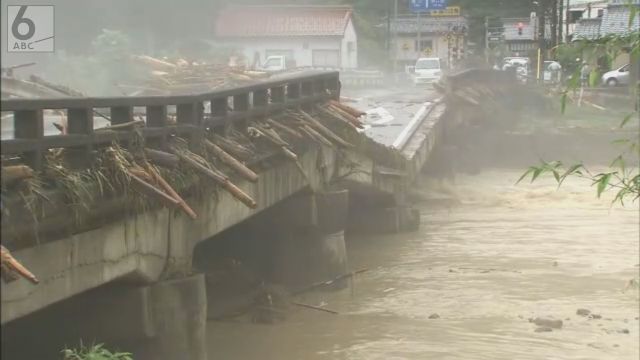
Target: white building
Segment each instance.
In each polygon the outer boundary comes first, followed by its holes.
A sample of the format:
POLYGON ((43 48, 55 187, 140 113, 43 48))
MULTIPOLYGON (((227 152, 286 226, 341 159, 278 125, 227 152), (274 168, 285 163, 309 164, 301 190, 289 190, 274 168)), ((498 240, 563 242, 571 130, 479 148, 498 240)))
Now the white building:
POLYGON ((247 60, 249 66, 264 62, 265 57, 275 55, 284 55, 297 66, 332 67, 346 69, 352 69, 358 67, 357 38, 352 18, 352 8, 347 6, 271 5, 266 6, 231 6, 221 11, 216 22, 216 38, 239 49, 247 60))

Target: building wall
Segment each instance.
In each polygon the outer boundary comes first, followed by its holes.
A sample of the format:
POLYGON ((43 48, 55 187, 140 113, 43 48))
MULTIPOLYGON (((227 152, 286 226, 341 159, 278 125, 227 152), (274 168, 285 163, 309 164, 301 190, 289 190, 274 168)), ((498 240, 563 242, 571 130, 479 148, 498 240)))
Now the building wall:
POLYGON ((313 57, 314 51, 321 51, 325 50, 337 52, 338 67, 343 68, 357 68, 358 64, 357 37, 353 25, 350 21, 344 37, 299 37, 277 38, 256 38, 227 40, 226 42, 231 46, 238 48, 246 58, 249 66, 253 65, 256 54, 259 53, 259 62, 263 63, 268 55, 274 51, 281 51, 290 53, 297 66, 314 66, 313 57))
POLYGON ((342 68, 358 68, 358 47, 356 31, 352 21, 349 20, 342 43, 341 56, 342 54, 341 65, 342 68), (353 45, 348 45, 351 43, 353 45))
MULTIPOLYGON (((400 35, 394 45, 396 52, 397 60, 402 63, 412 64, 420 57, 437 57, 446 63, 448 62, 449 52, 449 47, 447 38, 444 36, 432 34, 421 34, 421 42, 431 41, 431 53, 428 55, 419 51, 416 46, 417 44, 417 35, 400 35)), ((460 38, 460 44, 465 40, 460 38)), ((461 48, 465 46, 461 44, 461 48)))

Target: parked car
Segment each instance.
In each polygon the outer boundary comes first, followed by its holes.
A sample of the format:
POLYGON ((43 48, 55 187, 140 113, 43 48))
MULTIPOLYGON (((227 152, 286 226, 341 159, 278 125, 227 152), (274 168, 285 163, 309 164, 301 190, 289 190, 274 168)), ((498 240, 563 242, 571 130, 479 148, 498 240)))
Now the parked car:
POLYGON ((602 82, 609 86, 628 85, 630 80, 630 65, 628 64, 614 70, 605 73, 602 77, 602 82))
POLYGON ((268 72, 280 72, 293 69, 296 67, 295 61, 289 59, 285 56, 277 56, 273 55, 275 56, 270 56, 266 58, 264 63, 259 66, 257 70, 268 72))
POLYGON ((415 85, 426 84, 436 82, 441 78, 442 74, 442 66, 441 62, 439 58, 419 58, 416 63, 413 76, 413 81, 415 85))

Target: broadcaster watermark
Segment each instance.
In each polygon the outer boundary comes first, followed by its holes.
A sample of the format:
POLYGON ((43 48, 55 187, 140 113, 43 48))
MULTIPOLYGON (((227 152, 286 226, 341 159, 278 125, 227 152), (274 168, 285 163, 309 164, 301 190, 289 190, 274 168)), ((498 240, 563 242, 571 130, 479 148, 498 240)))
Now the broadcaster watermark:
POLYGON ((7 5, 7 52, 54 52, 54 5, 7 5))

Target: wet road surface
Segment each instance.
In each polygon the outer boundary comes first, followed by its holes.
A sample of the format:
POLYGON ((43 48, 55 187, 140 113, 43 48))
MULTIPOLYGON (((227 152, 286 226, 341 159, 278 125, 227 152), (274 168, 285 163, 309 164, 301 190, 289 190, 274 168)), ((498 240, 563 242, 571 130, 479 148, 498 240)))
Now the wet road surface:
POLYGON ((346 104, 370 113, 364 120, 367 128, 364 133, 371 138, 384 145, 391 146, 398 137, 425 104, 434 100, 437 95, 433 89, 428 87, 416 87, 412 85, 403 85, 405 86, 388 87, 377 89, 347 89, 342 92, 344 96, 354 101, 345 102, 346 104))

